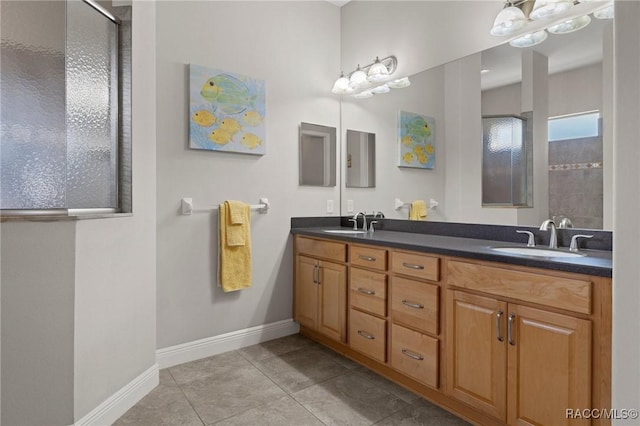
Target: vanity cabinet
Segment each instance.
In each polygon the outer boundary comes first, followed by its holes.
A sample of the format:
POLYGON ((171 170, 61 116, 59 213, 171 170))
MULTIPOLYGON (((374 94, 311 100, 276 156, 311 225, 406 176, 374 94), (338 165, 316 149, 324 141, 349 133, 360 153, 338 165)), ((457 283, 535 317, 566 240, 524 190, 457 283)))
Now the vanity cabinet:
POLYGON ((346 255, 346 245, 332 242, 301 238, 297 242, 295 282, 296 280, 294 317, 302 325, 318 332, 336 341, 346 342, 346 296, 347 268, 345 264, 336 262, 340 260, 345 261, 346 255), (327 258, 334 260, 328 262, 327 258), (313 257, 305 254, 310 253, 313 257))
POLYGON ((566 409, 608 408, 611 403, 611 279, 594 276, 426 253, 382 246, 295 235, 295 318, 300 324, 302 334, 318 341, 468 420, 481 425, 609 425, 609 419, 566 419, 566 409))
POLYGON ((589 420, 571 420, 566 418, 566 409, 574 407, 592 407, 592 321, 586 316, 581 318, 578 312, 591 309, 591 281, 531 273, 450 260, 448 275, 448 284, 497 293, 497 287, 504 296, 489 297, 454 289, 447 290, 447 357, 449 361, 445 391, 453 397, 511 425, 542 425, 589 424, 589 420), (552 305, 560 305, 577 313, 553 313, 551 306, 546 309, 536 305, 545 300, 552 305), (584 301, 575 305, 564 304, 562 296, 584 301), (524 305, 535 300, 536 307, 524 305), (518 297, 521 301, 513 301, 509 296, 518 297))

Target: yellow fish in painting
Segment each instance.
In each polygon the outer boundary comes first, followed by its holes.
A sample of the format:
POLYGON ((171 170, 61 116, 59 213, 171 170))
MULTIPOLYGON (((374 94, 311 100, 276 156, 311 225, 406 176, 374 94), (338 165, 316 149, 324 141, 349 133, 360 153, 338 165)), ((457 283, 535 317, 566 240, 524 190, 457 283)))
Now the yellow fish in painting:
POLYGON ((260 145, 262 145, 262 141, 257 135, 250 133, 245 133, 241 139, 241 143, 250 149, 254 149, 258 147, 260 145))
POLYGON ((222 73, 210 78, 204 84, 200 93, 203 98, 209 102, 211 102, 214 109, 219 108, 227 114, 232 115, 244 112, 255 100, 256 96, 251 96, 249 89, 245 83, 239 79, 231 75, 222 73))
POLYGON ((243 120, 246 125, 254 127, 260 125, 263 121, 263 117, 256 111, 251 110, 253 111, 248 111, 243 114, 243 120))
POLYGON ((413 160, 414 156, 413 153, 409 152, 403 155, 403 161, 408 164, 410 164, 413 160))
POLYGON ((432 144, 427 144, 426 147, 426 153, 429 154, 433 154, 434 152, 434 148, 432 144))
POLYGON ((422 164, 426 164, 428 161, 428 155, 422 154, 418 154, 418 161, 422 164))
POLYGON ((421 156, 419 155, 424 155, 424 147, 421 145, 416 145, 415 147, 414 145, 413 151, 416 155, 421 156))
POLYGON ((192 116, 192 120, 198 125, 204 127, 209 127, 213 125, 213 124, 217 122, 217 118, 210 112, 206 110, 197 110, 192 116))
POLYGON ((224 145, 230 142, 232 137, 232 135, 222 129, 218 128, 212 131, 211 131, 209 135, 209 139, 216 144, 220 145, 224 145))
POLYGON ((230 118, 225 118, 220 124, 220 128, 232 135, 234 135, 239 131, 242 129, 242 128, 238 122, 234 119, 230 118))
POLYGON ((404 145, 408 147, 413 143, 413 139, 409 135, 405 135, 401 140, 404 145))

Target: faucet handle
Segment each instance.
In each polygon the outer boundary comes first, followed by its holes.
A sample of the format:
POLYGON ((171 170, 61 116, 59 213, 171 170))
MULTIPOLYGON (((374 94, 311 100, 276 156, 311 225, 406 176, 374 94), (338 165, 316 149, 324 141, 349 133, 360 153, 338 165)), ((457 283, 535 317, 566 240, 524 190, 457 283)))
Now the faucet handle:
POLYGON ((357 230, 357 220, 353 218, 351 219, 349 219, 349 221, 354 223, 354 225, 353 229, 356 230, 357 230))
POLYGON ((531 231, 521 230, 516 230, 517 233, 523 234, 527 234, 528 236, 527 248, 528 247, 535 247, 535 239, 534 235, 531 231))
POLYGON ((583 235, 580 234, 572 236, 569 250, 572 252, 577 252, 579 251, 578 246, 578 239, 580 238, 584 238, 588 239, 593 237, 593 235, 583 235))
POLYGON ((374 227, 373 225, 378 223, 379 222, 374 220, 369 222, 369 231, 372 235, 374 232, 374 227))

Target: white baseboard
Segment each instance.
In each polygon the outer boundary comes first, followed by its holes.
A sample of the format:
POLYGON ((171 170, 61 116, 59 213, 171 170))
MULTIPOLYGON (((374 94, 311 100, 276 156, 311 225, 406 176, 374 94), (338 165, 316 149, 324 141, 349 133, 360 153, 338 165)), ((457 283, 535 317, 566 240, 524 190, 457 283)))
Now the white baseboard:
POLYGON ((145 371, 111 396, 97 407, 75 423, 74 426, 95 426, 110 425, 123 415, 128 410, 138 402, 159 384, 159 364, 155 364, 145 371))
POLYGON ((238 349, 289 335, 295 334, 299 332, 299 325, 291 319, 289 319, 236 331, 191 342, 160 349, 156 353, 156 361, 161 369, 188 362, 208 357, 229 351, 238 349))

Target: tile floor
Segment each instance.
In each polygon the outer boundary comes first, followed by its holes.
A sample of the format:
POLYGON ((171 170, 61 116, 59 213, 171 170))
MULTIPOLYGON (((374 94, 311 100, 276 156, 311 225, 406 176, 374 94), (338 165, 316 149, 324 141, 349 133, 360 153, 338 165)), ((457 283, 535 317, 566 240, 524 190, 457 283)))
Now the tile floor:
POLYGON ((468 423, 429 403, 418 396, 320 345, 300 335, 292 335, 253 346, 161 370, 159 386, 121 417, 114 425, 272 425, 276 426, 369 425, 453 425, 460 426, 468 423))

